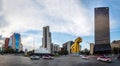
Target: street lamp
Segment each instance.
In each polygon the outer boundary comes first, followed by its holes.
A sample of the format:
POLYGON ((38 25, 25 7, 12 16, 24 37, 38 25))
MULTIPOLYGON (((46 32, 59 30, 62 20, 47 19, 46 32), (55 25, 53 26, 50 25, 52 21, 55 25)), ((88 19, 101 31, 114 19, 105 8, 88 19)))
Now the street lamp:
POLYGON ((35 46, 34 35, 33 38, 33 53, 35 50, 35 46))

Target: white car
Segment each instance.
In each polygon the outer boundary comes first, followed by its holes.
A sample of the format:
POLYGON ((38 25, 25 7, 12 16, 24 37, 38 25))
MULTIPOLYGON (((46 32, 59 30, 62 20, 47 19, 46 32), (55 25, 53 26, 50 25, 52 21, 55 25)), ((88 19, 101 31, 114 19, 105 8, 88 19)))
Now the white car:
POLYGON ((101 56, 96 58, 98 59, 96 60, 101 61, 108 62, 112 62, 111 58, 109 57, 101 56))
POLYGON ((82 55, 81 58, 84 59, 88 59, 88 56, 84 55, 82 55))
POLYGON ((49 55, 46 55, 41 58, 45 59, 55 59, 53 57, 49 55))
POLYGON ((39 56, 33 55, 29 57, 31 58, 29 59, 34 60, 39 60, 41 58, 39 56))

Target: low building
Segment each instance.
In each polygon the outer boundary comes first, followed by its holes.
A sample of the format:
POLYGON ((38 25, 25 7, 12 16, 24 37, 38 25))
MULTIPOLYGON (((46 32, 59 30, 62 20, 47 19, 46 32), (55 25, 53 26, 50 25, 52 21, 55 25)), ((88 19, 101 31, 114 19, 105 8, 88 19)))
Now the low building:
POLYGON ((93 43, 90 43, 90 54, 93 55, 94 45, 93 43))
POLYGON ((53 44, 52 42, 51 47, 51 51, 53 54, 58 52, 60 47, 58 44, 53 44))
POLYGON ((69 55, 71 53, 71 49, 70 51, 72 44, 75 42, 71 41, 69 41, 63 44, 63 49, 68 51, 69 55))
POLYGON ((115 46, 115 48, 120 48, 120 40, 116 40, 112 42, 111 45, 112 50, 115 46))
POLYGON ((19 52, 22 51, 23 51, 23 44, 21 43, 19 47, 19 52))
POLYGON ((4 48, 5 44, 4 46, 5 42, 4 39, 0 38, 0 52, 4 51, 4 48))

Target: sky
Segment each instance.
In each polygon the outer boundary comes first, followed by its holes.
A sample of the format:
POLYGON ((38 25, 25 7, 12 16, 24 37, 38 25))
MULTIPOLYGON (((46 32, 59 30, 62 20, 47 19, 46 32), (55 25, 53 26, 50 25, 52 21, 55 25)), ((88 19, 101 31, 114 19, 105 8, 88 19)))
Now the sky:
POLYGON ((2 37, 10 37, 14 32, 16 33, 20 33, 23 46, 25 46, 22 48, 32 50, 33 48, 33 41, 34 41, 36 49, 40 47, 42 44, 42 30, 44 26, 48 26, 50 27, 50 31, 52 35, 52 43, 62 46, 62 44, 68 41, 74 41, 77 37, 81 37, 82 38, 82 42, 80 44, 82 47, 82 49, 88 48, 89 50, 89 43, 94 43, 94 8, 99 7, 109 7, 110 17, 110 32, 111 42, 114 40, 120 40, 120 25, 119 27, 120 22, 118 21, 120 21, 119 16, 120 18, 120 7, 119 9, 120 4, 120 0, 0 0, 0 35, 2 35, 2 37))

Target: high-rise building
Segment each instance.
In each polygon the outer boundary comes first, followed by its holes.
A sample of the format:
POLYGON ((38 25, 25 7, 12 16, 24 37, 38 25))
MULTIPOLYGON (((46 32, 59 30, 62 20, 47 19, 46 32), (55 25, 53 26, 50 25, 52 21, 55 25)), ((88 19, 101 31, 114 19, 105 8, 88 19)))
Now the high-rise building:
POLYGON ((90 54, 93 55, 94 45, 93 43, 90 43, 90 54))
POLYGON ((111 52, 110 41, 110 33, 109 20, 109 8, 107 7, 97 7, 99 8, 95 8, 95 41, 94 52, 97 53, 104 53, 111 52))
POLYGON ((6 38, 5 41, 4 51, 5 50, 7 50, 8 49, 9 39, 10 38, 6 38))
POLYGON ((10 36, 8 47, 11 48, 12 48, 12 36, 10 36))
POLYGON ((57 53, 59 50, 60 46, 57 44, 52 44, 52 51, 53 53, 57 53))
POLYGON ((5 45, 4 40, 1 36, 0 41, 0 52, 4 50, 4 43, 5 45))
POLYGON ((43 27, 43 34, 42 43, 42 47, 46 48, 51 54, 51 43, 52 45, 51 40, 51 34, 49 28, 49 26, 45 26, 47 27, 43 27))
POLYGON ((20 47, 21 43, 21 37, 19 33, 15 33, 11 36, 12 40, 12 49, 14 49, 14 51, 19 52, 20 47))
POLYGON ((68 51, 69 55, 71 52, 71 47, 74 42, 72 41, 67 41, 67 42, 63 44, 63 49, 68 51))
POLYGON ((23 51, 23 47, 22 42, 19 47, 19 51, 23 51))

